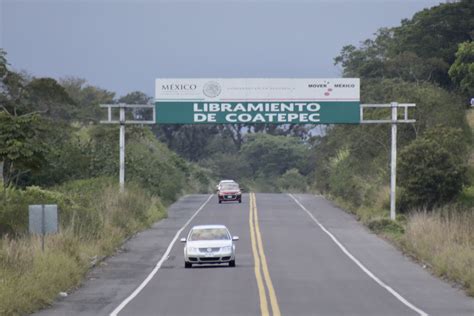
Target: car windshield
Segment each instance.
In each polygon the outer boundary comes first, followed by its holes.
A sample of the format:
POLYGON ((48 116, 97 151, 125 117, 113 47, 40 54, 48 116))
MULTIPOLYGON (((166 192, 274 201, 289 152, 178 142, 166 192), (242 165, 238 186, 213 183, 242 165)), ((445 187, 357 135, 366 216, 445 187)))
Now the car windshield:
POLYGON ((239 190, 239 185, 235 183, 225 183, 221 186, 221 190, 239 190))
POLYGON ((229 240, 230 236, 226 228, 208 228, 204 229, 193 229, 189 239, 190 241, 207 240, 229 240))

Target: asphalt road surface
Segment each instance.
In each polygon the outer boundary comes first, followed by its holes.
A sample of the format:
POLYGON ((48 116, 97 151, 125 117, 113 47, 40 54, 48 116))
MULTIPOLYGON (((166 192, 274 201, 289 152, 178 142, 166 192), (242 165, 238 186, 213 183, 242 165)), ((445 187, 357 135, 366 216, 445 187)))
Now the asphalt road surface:
POLYGON ((299 194, 251 194, 244 194, 242 204, 232 203, 218 204, 216 196, 200 195, 186 196, 170 207, 168 218, 155 224, 151 229, 137 235, 125 244, 122 252, 110 258, 91 272, 83 286, 66 298, 58 300, 51 308, 40 311, 37 315, 147 315, 474 315, 474 300, 455 287, 434 277, 421 267, 403 255, 391 245, 368 231, 350 215, 340 210, 322 197, 299 194), (200 224, 225 224, 233 234, 241 238, 236 243, 236 268, 220 265, 197 266, 190 269, 184 269, 183 246, 178 239, 186 236, 191 226, 200 224))

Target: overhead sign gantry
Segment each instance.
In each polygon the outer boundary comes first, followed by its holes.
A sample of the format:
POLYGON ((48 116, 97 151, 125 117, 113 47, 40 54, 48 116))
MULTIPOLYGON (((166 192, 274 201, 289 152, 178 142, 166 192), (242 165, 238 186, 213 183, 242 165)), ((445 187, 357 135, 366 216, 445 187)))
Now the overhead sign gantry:
POLYGON ((413 123, 417 121, 408 117, 408 109, 417 106, 413 104, 401 104, 394 102, 387 104, 360 104, 360 79, 356 78, 297 78, 239 78, 228 79, 212 78, 169 78, 155 80, 155 105, 145 105, 109 104, 100 106, 108 109, 108 119, 100 123, 120 124, 120 189, 124 190, 125 170, 125 124, 293 124, 391 124, 391 169, 390 218, 395 219, 397 141, 397 123, 413 123), (125 109, 153 108, 153 115, 151 119, 139 120, 135 118, 126 120, 125 109), (387 117, 368 115, 367 110, 378 111, 385 108, 390 110, 387 117), (111 113, 114 108, 120 108, 120 120, 114 120, 111 113), (397 112, 399 108, 404 109, 402 113, 397 112))

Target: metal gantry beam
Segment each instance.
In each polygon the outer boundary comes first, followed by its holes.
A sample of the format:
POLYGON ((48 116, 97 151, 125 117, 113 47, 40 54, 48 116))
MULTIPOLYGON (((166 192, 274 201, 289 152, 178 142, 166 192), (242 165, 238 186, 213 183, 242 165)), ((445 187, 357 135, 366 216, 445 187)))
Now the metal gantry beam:
POLYGON ((126 104, 120 103, 122 104, 101 104, 100 107, 103 108, 107 108, 107 120, 101 120, 100 123, 107 124, 120 124, 119 141, 119 178, 120 192, 124 192, 125 184, 125 124, 155 124, 156 116, 155 110, 155 106, 147 104, 146 105, 126 104), (127 120, 125 114, 125 109, 129 109, 148 108, 153 108, 153 116, 152 120, 127 120), (119 109, 119 120, 112 120, 112 110, 117 108, 119 109))
POLYGON ((100 107, 108 109, 108 120, 101 120, 100 123, 107 124, 120 124, 120 120, 112 120, 112 109, 117 109, 115 108, 122 109, 120 108, 127 109, 136 109, 140 108, 144 109, 148 108, 152 109, 153 113, 153 120, 124 120, 124 124, 156 124, 156 109, 155 105, 145 104, 141 105, 133 104, 101 104, 100 107))
POLYGON ((397 159, 397 124, 402 123, 415 123, 416 119, 409 119, 408 114, 408 108, 416 108, 416 104, 411 103, 403 104, 392 102, 389 104, 360 104, 360 124, 391 124, 391 169, 390 192, 390 218, 395 221, 396 217, 396 181, 397 159), (364 119, 364 110, 369 109, 376 109, 379 108, 391 108, 391 119, 364 119), (400 108, 404 110, 402 119, 398 119, 398 109, 400 108))

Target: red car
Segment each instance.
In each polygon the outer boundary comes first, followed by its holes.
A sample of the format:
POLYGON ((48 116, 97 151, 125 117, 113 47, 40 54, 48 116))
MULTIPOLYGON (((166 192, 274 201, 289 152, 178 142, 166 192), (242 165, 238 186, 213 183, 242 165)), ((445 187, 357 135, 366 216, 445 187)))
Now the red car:
POLYGON ((242 201, 242 193, 240 188, 238 184, 234 182, 235 183, 222 183, 219 187, 219 189, 217 193, 218 195, 218 200, 219 204, 223 202, 224 201, 238 201, 240 204, 242 201))

